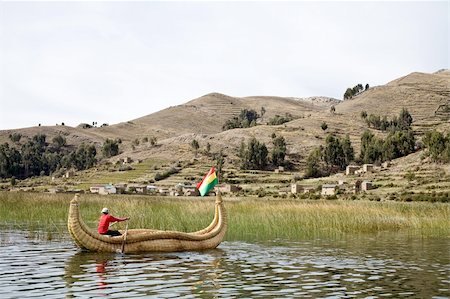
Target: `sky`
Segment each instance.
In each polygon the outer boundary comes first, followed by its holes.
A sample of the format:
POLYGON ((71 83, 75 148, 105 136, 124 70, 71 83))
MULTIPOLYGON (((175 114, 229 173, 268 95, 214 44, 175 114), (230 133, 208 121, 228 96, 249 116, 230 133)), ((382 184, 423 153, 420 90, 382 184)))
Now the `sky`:
POLYGON ((360 83, 372 86, 381 85, 415 71, 430 73, 449 68, 449 1, 349 2, 270 1, 226 2, 210 1, 88 2, 8 2, 0 1, 0 130, 34 126, 62 124, 76 126, 81 123, 114 124, 131 120, 186 102, 212 92, 217 92, 237 97, 254 96, 280 96, 295 97, 326 96, 341 99, 346 88, 360 83))

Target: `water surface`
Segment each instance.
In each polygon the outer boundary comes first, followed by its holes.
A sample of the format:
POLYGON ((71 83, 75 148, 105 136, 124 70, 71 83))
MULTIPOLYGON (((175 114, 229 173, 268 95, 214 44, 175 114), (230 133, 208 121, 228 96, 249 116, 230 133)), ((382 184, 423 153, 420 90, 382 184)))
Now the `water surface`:
POLYGON ((449 298, 450 272, 449 251, 450 239, 423 239, 398 233, 385 233, 337 239, 321 239, 292 241, 252 242, 228 241, 221 244, 218 249, 199 252, 129 254, 104 254, 80 252, 69 239, 49 241, 23 231, 0 230, 0 298, 128 298, 135 297, 158 298, 449 298))

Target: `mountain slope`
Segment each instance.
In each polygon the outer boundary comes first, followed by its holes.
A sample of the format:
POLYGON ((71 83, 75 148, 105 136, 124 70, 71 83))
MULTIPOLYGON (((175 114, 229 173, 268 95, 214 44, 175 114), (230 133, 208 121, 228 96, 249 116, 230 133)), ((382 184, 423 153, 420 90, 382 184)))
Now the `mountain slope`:
MULTIPOLYGON (((413 127, 420 134, 431 129, 450 130, 450 72, 446 70, 434 74, 414 73, 392 81, 383 86, 373 87, 349 100, 341 101, 322 97, 302 98, 269 97, 259 96, 238 98, 216 93, 212 93, 192 100, 184 104, 168 108, 131 121, 100 128, 83 129, 64 126, 38 127, 0 131, 0 143, 9 142, 9 134, 16 132, 29 137, 37 133, 47 134, 47 142, 59 134, 64 135, 69 144, 77 145, 82 142, 93 143, 100 146, 106 138, 119 138, 123 140, 121 147, 122 156, 130 156, 137 159, 158 158, 169 160, 191 160, 195 155, 189 144, 194 139, 199 140, 201 150, 209 143, 213 152, 223 151, 228 154, 230 161, 234 158, 242 141, 254 136, 271 148, 271 134, 284 136, 288 145, 289 158, 301 165, 311 148, 323 144, 326 133, 334 133, 342 136, 348 133, 357 153, 359 149, 360 136, 367 126, 360 116, 361 111, 378 115, 392 117, 399 114, 402 108, 407 108, 414 118, 413 127), (265 111, 259 125, 251 128, 222 131, 223 124, 229 119, 238 115, 242 109, 255 109, 260 115, 262 106, 265 111), (277 126, 264 125, 275 115, 284 115, 290 113, 295 119, 288 123, 277 126), (147 142, 132 146, 132 141, 136 139, 140 141, 145 137, 157 137, 158 146, 153 147, 147 142), (329 126, 325 132, 320 127, 325 122, 329 126), (336 108, 336 113, 331 113, 330 108, 333 104, 336 108)), ((385 132, 373 131, 384 136, 385 132)))

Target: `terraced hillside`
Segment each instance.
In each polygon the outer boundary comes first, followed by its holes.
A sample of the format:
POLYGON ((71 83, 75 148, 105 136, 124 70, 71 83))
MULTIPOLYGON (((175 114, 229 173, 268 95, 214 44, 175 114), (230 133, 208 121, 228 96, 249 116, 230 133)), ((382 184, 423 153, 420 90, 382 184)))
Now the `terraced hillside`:
MULTIPOLYGON (((135 160, 158 159, 164 161, 188 161, 194 159, 211 159, 202 153, 209 142, 212 152, 223 151, 227 156, 226 163, 232 167, 241 142, 253 137, 265 143, 270 151, 272 134, 285 137, 288 149, 288 158, 301 169, 306 157, 312 148, 321 144, 328 133, 334 133, 342 136, 349 135, 356 152, 358 153, 361 133, 368 128, 360 116, 361 110, 371 114, 393 116, 398 115, 402 108, 407 108, 414 118, 413 127, 419 135, 430 129, 450 130, 450 72, 446 70, 432 74, 414 73, 392 81, 384 86, 373 87, 350 100, 341 101, 320 97, 302 99, 298 98, 268 97, 261 96, 239 98, 216 93, 208 94, 178 106, 168 108, 155 113, 122 123, 99 128, 86 129, 63 126, 27 128, 23 129, 0 131, 0 142, 10 142, 8 135, 14 132, 30 137, 37 133, 46 134, 48 142, 58 134, 65 136, 69 144, 77 145, 82 142, 93 143, 100 146, 106 138, 119 138, 123 140, 120 156, 112 159, 129 156, 135 160), (222 127, 226 120, 238 115, 242 109, 253 109, 261 114, 261 107, 266 111, 259 121, 259 125, 251 128, 222 131, 222 127), (282 125, 274 126, 265 125, 271 117, 290 113, 295 119, 282 125), (157 146, 142 142, 138 145, 132 145, 132 140, 141 140, 145 137, 157 137, 157 146), (193 151, 190 144, 194 138, 199 142, 200 148, 198 152, 193 151), (333 104, 337 110, 332 114, 330 108, 333 104), (324 131, 321 126, 324 122, 329 127, 324 131)), ((386 134, 375 130, 375 134, 386 134)))
POLYGON ((360 115, 361 111, 365 111, 369 114, 384 115, 392 117, 399 114, 403 107, 408 109, 414 119, 413 126, 418 133, 422 133, 432 128, 445 129, 450 129, 450 72, 446 70, 431 74, 413 73, 401 78, 395 80, 383 86, 374 87, 349 100, 344 101, 336 106, 336 112, 356 118, 360 115))

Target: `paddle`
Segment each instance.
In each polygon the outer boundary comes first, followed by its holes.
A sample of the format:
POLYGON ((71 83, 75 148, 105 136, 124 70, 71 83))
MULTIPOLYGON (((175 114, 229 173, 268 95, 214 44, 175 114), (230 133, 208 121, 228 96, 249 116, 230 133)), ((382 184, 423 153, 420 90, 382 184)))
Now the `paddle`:
POLYGON ((129 223, 127 219, 126 230, 125 228, 124 238, 122 243, 121 252, 123 255, 124 251, 125 245, 127 237, 128 227, 128 223, 129 223))

